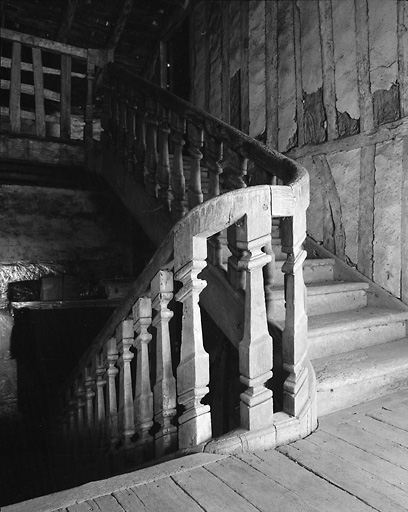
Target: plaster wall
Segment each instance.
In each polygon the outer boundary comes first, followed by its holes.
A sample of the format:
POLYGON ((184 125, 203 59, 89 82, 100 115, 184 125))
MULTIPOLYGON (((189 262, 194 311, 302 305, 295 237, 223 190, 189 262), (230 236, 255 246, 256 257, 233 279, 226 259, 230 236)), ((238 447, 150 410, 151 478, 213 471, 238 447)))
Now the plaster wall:
MULTIPOLYGON (((335 247, 335 251, 382 287, 408 303, 408 171, 407 167, 408 137, 408 1, 397 0, 278 0, 273 7, 268 1, 243 2, 231 0, 227 9, 222 10, 220 23, 216 25, 203 15, 205 2, 197 3, 192 13, 193 20, 199 20, 200 30, 192 33, 192 49, 197 68, 205 69, 206 61, 222 63, 223 68, 211 66, 207 75, 194 82, 193 98, 205 96, 207 88, 223 76, 233 78, 239 71, 241 92, 240 105, 242 112, 249 103, 249 134, 259 138, 272 122, 267 116, 266 105, 268 77, 278 76, 278 94, 271 101, 270 115, 278 119, 278 130, 267 140, 273 140, 276 149, 303 163, 309 171, 311 180, 311 203, 308 213, 308 234, 325 245, 336 233, 342 232, 342 247, 335 247), (221 60, 223 45, 210 44, 210 56, 201 51, 203 32, 215 42, 213 30, 225 32, 217 40, 228 42, 229 60, 221 60), (267 37, 276 37, 277 58, 275 68, 265 66, 267 37), (323 156, 332 176, 323 175, 317 161, 323 156), (275 26, 266 26, 268 9, 273 11, 275 26), (327 221, 335 203, 337 212, 331 222, 327 221), (248 17, 243 16, 243 3, 248 7, 248 17), (228 21, 228 35, 224 30, 228 21)), ((218 116, 217 98, 221 105, 222 89, 231 85, 223 82, 218 94, 213 86, 209 111, 218 116)))

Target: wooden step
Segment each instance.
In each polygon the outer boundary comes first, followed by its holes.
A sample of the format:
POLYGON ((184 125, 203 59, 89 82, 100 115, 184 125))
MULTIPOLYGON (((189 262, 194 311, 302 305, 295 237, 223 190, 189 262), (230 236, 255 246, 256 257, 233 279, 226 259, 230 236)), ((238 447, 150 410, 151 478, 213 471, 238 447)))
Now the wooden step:
MULTIPOLYGON (((304 280, 306 284, 316 282, 333 281, 334 271, 333 272, 334 263, 334 259, 305 259, 303 266, 304 280)), ((284 273, 282 272, 282 268, 284 261, 280 260, 276 262, 276 272, 274 278, 275 286, 283 286, 284 282, 284 273)))
POLYGON ((325 315, 313 316, 309 318, 308 340, 308 352, 310 359, 329 356, 385 343, 404 338, 407 334, 408 311, 398 311, 382 308, 366 307, 366 308, 349 311, 330 313, 325 315))
MULTIPOLYGON (((367 298, 366 291, 369 287, 367 283, 363 282, 327 281, 326 282, 312 283, 306 287, 307 293, 307 313, 308 317, 336 312, 363 308, 367 306, 367 298)), ((284 320, 285 314, 284 291, 282 287, 278 287, 272 291, 272 295, 274 302, 274 312, 276 320, 280 321, 284 320)))
POLYGON ((408 389, 408 338, 406 337, 400 340, 356 350, 337 355, 315 359, 313 363, 317 379, 318 416, 320 416, 346 408, 399 390, 408 389))

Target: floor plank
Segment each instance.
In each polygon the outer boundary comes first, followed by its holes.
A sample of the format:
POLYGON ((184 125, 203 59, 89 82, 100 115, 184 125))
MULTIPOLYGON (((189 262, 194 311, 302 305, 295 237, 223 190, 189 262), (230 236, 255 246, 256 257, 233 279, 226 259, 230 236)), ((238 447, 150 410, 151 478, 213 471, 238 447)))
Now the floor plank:
POLYGON ((333 435, 320 430, 308 438, 310 442, 319 446, 333 454, 337 454, 341 458, 352 463, 373 475, 388 482, 389 483, 404 490, 408 490, 408 471, 405 470, 373 454, 355 446, 351 445, 347 442, 333 435))
POLYGON ((168 477, 151 483, 132 488, 132 490, 144 505, 148 511, 178 512, 182 511, 195 512, 202 512, 203 509, 190 497, 170 478, 168 477))
MULTIPOLYGON (((349 421, 348 423, 356 426, 366 432, 378 437, 387 439, 389 441, 408 448, 408 432, 407 432, 385 423, 369 415, 370 416, 358 416, 349 421)), ((325 430, 324 425, 321 430, 325 430)))
POLYGON ((408 503, 408 494, 393 486, 386 482, 382 481, 355 465, 327 451, 307 440, 300 440, 293 444, 279 448, 279 451, 286 454, 295 461, 308 468, 318 475, 335 485, 355 496, 357 496, 375 509, 384 512, 407 512, 406 504, 408 503))
POLYGON ((141 512, 147 510, 145 506, 132 490, 127 489, 116 492, 112 494, 122 507, 125 511, 131 511, 136 510, 141 512))
POLYGON ((276 451, 273 450, 265 452, 257 452, 254 454, 248 453, 239 457, 262 473, 288 489, 296 493, 304 501, 308 511, 310 506, 325 512, 342 512, 346 511, 361 512, 368 512, 373 510, 373 509, 355 497, 332 485, 324 479, 317 476, 312 472, 298 464, 296 464, 287 457, 276 451))
POLYGON ((204 508, 206 512, 224 512, 231 509, 235 512, 257 512, 258 510, 245 499, 235 492, 228 486, 210 472, 203 468, 199 468, 187 473, 179 474, 172 477, 180 487, 184 489, 187 494, 191 496, 204 508))
POLYGON ((351 424, 353 423, 340 423, 339 425, 331 427, 325 427, 326 431, 344 440, 353 445, 373 454, 398 466, 408 470, 408 449, 391 441, 385 437, 372 434, 368 435, 361 427, 363 420, 362 418, 361 423, 351 424))
POLYGON ((395 410, 391 410, 384 408, 373 412, 368 415, 387 424, 397 428, 406 432, 408 432, 408 404, 406 407, 395 410))
POLYGON ((95 511, 99 512, 99 510, 103 512, 124 512, 123 508, 121 507, 115 498, 111 495, 106 495, 97 498, 93 500, 95 504, 98 508, 94 508, 95 511))
POLYGON ((224 461, 220 461, 211 465, 206 466, 206 469, 216 476, 232 489, 243 497, 253 505, 261 512, 271 512, 271 510, 276 510, 280 512, 303 512, 307 510, 310 512, 319 510, 314 507, 305 508, 305 502, 291 491, 268 478, 249 466, 236 458, 231 458, 224 461))

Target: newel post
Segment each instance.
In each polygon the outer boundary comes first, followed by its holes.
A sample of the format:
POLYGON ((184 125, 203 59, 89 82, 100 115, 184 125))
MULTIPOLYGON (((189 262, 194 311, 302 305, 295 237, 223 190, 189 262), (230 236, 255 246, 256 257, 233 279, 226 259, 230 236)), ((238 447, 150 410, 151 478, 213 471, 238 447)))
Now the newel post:
POLYGON ((303 263, 307 254, 303 248, 303 244, 306 234, 306 208, 299 203, 293 216, 284 218, 281 223, 282 249, 288 256, 282 268, 284 274, 285 288, 286 315, 282 341, 283 359, 283 369, 290 374, 284 384, 284 391, 283 406, 284 412, 298 417, 304 408, 309 397, 307 357, 307 337, 308 323, 305 304, 306 292, 303 276, 303 263))
POLYGON ((273 342, 268 330, 264 285, 263 268, 272 259, 262 249, 270 243, 271 234, 271 215, 269 191, 262 192, 255 205, 249 205, 246 216, 237 223, 236 232, 236 245, 243 252, 237 266, 244 271, 245 281, 245 316, 244 335, 239 347, 239 357, 240 381, 248 387, 241 395, 240 413, 241 419, 241 426, 249 430, 258 430, 272 425, 273 419, 273 402, 272 391, 266 388, 267 381, 272 377, 273 355, 273 342), (263 205, 261 210, 258 205, 263 205))
POLYGON ((199 302, 199 296, 207 282, 196 277, 206 265, 206 238, 193 237, 185 230, 176 234, 174 245, 175 265, 175 279, 182 282, 183 286, 176 296, 176 300, 183 303, 183 317, 180 361, 177 371, 177 388, 178 402, 185 407, 183 413, 179 419, 179 448, 185 448, 196 445, 211 439, 212 433, 210 411, 210 406, 202 404, 202 400, 209 390, 209 354, 204 350, 199 302), (177 236, 183 234, 187 236, 177 236))

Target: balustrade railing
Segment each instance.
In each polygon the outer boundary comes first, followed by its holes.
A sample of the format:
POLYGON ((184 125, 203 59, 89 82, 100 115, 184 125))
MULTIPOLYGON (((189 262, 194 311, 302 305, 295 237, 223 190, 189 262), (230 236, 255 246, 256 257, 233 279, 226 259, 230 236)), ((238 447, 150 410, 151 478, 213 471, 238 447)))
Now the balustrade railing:
POLYGON ((79 138, 89 144, 93 135, 93 84, 96 68, 101 68, 113 57, 109 52, 95 49, 85 49, 1 28, 0 32, 1 46, 1 88, 2 92, 1 111, 2 129, 16 135, 34 135, 40 138, 53 137, 65 141, 79 138))
POLYGON ((132 176, 174 221, 178 221, 132 288, 129 294, 79 362, 63 389, 61 419, 75 445, 109 455, 117 469, 180 450, 198 449, 217 450, 221 444, 212 446, 211 405, 207 399, 210 382, 209 356, 204 347, 200 306, 201 302, 238 351, 240 380, 244 387, 240 397, 240 427, 226 450, 238 449, 259 435, 264 447, 308 434, 316 426, 314 374, 307 356, 307 322, 302 264, 306 254, 302 246, 306 233, 306 211, 309 200, 309 176, 303 167, 184 101, 116 65, 108 64, 104 91, 101 145, 97 151, 114 155, 116 173, 132 176), (282 269, 285 275, 285 322, 275 322, 272 293, 275 269, 271 233, 279 219, 283 252, 288 255, 282 269), (274 343, 281 344, 283 375, 281 410, 275 411, 272 388, 274 343), (223 252, 226 243, 230 253, 225 271, 223 252), (221 288, 214 287, 214 275, 222 284, 221 288))

